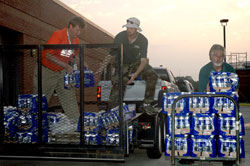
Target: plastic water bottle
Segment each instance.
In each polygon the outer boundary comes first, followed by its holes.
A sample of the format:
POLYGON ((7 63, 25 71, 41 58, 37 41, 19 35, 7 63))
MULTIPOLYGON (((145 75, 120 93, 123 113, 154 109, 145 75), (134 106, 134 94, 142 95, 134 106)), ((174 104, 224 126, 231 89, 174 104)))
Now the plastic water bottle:
POLYGON ((190 129, 189 118, 190 117, 185 117, 184 129, 185 128, 190 129))
POLYGON ((180 129, 183 129, 184 127, 184 121, 183 123, 184 119, 185 118, 181 117, 179 119, 180 125, 179 123, 180 129))
POLYGON ((231 117, 225 118, 226 121, 225 128, 229 133, 230 131, 230 123, 231 117))
POLYGON ((205 117, 205 130, 209 130, 213 127, 211 127, 211 122, 209 117, 205 117))
POLYGON ((199 126, 199 130, 203 132, 204 128, 205 130, 204 122, 204 118, 202 117, 197 118, 199 119, 199 124, 200 124, 199 126))
POLYGON ((220 97, 218 99, 218 107, 219 109, 223 108, 223 99, 224 98, 220 97))
POLYGON ((75 70, 73 74, 74 76, 75 82, 74 80, 75 84, 75 88, 80 88, 80 71, 79 70, 75 70))
POLYGON ((192 115, 194 116, 195 122, 195 129, 198 130, 199 130, 199 125, 200 127, 199 123, 199 120, 197 116, 195 115, 197 114, 192 115))
POLYGON ((133 140, 133 125, 130 125, 128 128, 129 142, 131 143, 133 140))
MULTIPOLYGON (((235 128, 236 126, 235 122, 236 124, 236 118, 235 117, 231 117, 231 119, 229 123, 230 123, 230 131, 237 129, 235 128)), ((239 132, 241 132, 241 127, 239 128, 239 132)), ((241 123, 239 124, 241 125, 241 123)))
POLYGON ((70 82, 69 75, 66 71, 65 73, 64 80, 64 88, 66 89, 70 89, 70 82))
POLYGON ((179 117, 175 117, 175 129, 180 129, 179 117))
POLYGON ((224 78, 222 76, 218 76, 218 87, 223 87, 224 83, 224 78))
POLYGON ((196 97, 193 97, 193 103, 191 104, 193 104, 192 108, 197 108, 198 102, 196 97))
POLYGON ((173 101, 173 96, 171 95, 169 96, 167 102, 168 100, 167 104, 167 108, 171 108, 173 101))
POLYGON ((188 135, 185 134, 184 139, 183 146, 183 150, 187 152, 188 150, 188 139, 187 141, 188 135))
POLYGON ((212 83, 212 87, 216 87, 217 85, 216 86, 217 82, 215 78, 215 76, 211 76, 212 83))
POLYGON ((227 109, 229 107, 228 103, 228 99, 227 98, 223 98, 223 102, 224 100, 223 104, 223 108, 227 109))

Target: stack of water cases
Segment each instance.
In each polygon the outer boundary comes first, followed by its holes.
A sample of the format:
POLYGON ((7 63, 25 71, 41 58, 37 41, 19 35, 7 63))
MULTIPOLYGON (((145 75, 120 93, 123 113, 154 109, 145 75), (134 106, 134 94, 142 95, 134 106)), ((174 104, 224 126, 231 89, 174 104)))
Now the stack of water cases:
MULTIPOLYGON (((188 109, 191 113, 192 117, 191 129, 190 142, 190 156, 195 157, 206 157, 215 158, 216 156, 216 150, 215 146, 217 130, 217 118, 216 114, 212 112, 211 106, 211 102, 210 98, 206 97, 189 97, 187 105, 188 105, 188 109)), ((195 93, 198 94, 205 94, 203 93, 195 93)))
MULTIPOLYGON (((230 96, 237 102, 238 101, 237 96, 235 91, 238 85, 238 78, 236 74, 232 73, 211 73, 210 80, 210 90, 213 92, 204 93, 200 92, 192 93, 198 95, 194 97, 183 98, 176 103, 175 110, 175 156, 186 156, 207 158, 224 157, 236 158, 236 130, 239 125, 240 136, 240 157, 245 158, 244 143, 242 137, 244 134, 244 120, 242 114, 239 112, 239 124, 238 126, 235 119, 236 112, 236 108, 232 100, 225 97, 199 97, 199 95, 208 94, 222 94, 230 96)), ((172 105, 176 98, 184 93, 168 93, 164 94, 163 101, 162 112, 167 115, 167 134, 165 142, 166 149, 165 153, 166 157, 171 155, 171 137, 172 121, 171 117, 172 105)))
MULTIPOLYGON (((4 142, 7 143, 37 143, 38 141, 38 96, 36 95, 26 94, 24 95, 20 95, 18 96, 17 107, 9 106, 4 106, 4 130, 5 128, 4 137, 4 142)), ((42 99, 42 141, 47 143, 48 139, 48 124, 47 113, 46 111, 48 107, 47 101, 45 96, 43 96, 42 99)))
MULTIPOLYGON (((175 126, 175 156, 189 156, 190 152, 189 141, 189 136, 191 133, 191 127, 190 129, 191 122, 191 118, 190 113, 187 109, 186 104, 186 99, 181 99, 176 103, 175 126)), ((164 101, 163 108, 163 113, 167 114, 167 134, 165 142, 166 149, 165 154, 166 156, 170 156, 172 147, 171 148, 172 121, 171 113, 172 111, 172 105, 174 101, 175 101, 177 97, 185 93, 167 93, 163 98, 163 103, 164 101)))
POLYGON ((226 72, 211 72, 210 74, 209 83, 210 91, 213 92, 235 92, 238 86, 239 78, 238 80, 238 75, 234 73, 226 72))
MULTIPOLYGON (((236 112, 235 107, 232 101, 227 98, 220 97, 216 97, 212 99, 213 101, 213 106, 212 108, 214 113, 218 114, 218 137, 217 141, 218 145, 218 156, 221 157, 232 158, 236 158, 236 129, 239 128, 240 142, 240 158, 245 158, 244 142, 243 137, 245 134, 244 121, 243 117, 241 113, 239 113, 239 122, 236 122, 236 112)), ((221 72, 212 72, 210 75, 210 81, 209 88, 210 86, 210 91, 215 92, 218 94, 222 93, 229 95, 234 98, 235 101, 238 101, 238 96, 237 98, 236 92, 238 85, 239 80, 237 74, 233 73, 221 72)))
MULTIPOLYGON (((66 72, 64 78, 64 88, 66 89, 70 89, 74 87, 76 88, 80 88, 80 71, 78 70, 76 65, 74 65, 74 70, 72 74, 70 74, 66 72)), ((88 70, 88 69, 86 66, 84 69, 84 87, 94 87, 95 83, 94 85, 94 76, 92 71, 88 70)))
MULTIPOLYGON (((84 124, 85 144, 90 145, 101 145, 118 146, 119 144, 119 106, 107 111, 101 111, 97 113, 87 112, 84 113, 84 124)), ((124 120, 126 121, 132 118, 136 115, 135 107, 128 107, 128 105, 124 104, 123 105, 123 110, 124 120)), ((133 133, 133 126, 128 126, 128 134, 129 142, 132 143, 133 133)), ((78 130, 79 132, 80 130, 80 118, 79 116, 78 130)))

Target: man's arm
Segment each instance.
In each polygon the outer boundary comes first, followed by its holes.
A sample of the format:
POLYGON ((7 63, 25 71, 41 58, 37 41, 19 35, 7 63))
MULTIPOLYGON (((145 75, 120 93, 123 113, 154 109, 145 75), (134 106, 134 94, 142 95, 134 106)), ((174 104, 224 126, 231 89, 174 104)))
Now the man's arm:
POLYGON ((56 57, 49 53, 46 53, 46 59, 57 65, 62 67, 65 68, 67 72, 71 74, 73 71, 73 67, 68 64, 57 59, 56 57))
MULTIPOLYGON (((73 71, 73 67, 66 63, 56 58, 57 57, 53 55, 54 53, 54 52, 50 50, 51 51, 47 50, 49 51, 46 51, 45 57, 43 58, 45 58, 49 61, 55 64, 64 68, 68 73, 72 73, 73 71)), ((49 39, 47 43, 48 44, 61 44, 61 42, 63 34, 62 35, 61 31, 57 31, 53 33, 52 34, 49 39)))
POLYGON ((149 62, 148 58, 141 58, 141 62, 135 73, 133 73, 128 76, 130 76, 130 80, 126 83, 129 84, 131 84, 134 79, 138 77, 137 76, 142 72, 140 71, 144 71, 143 70, 148 63, 149 62))
POLYGON ((139 66, 135 73, 128 75, 131 77, 129 81, 128 80, 127 84, 131 84, 134 79, 137 78, 137 77, 142 71, 149 62, 149 58, 148 60, 147 56, 148 41, 145 37, 144 42, 141 46, 140 52, 141 54, 141 61, 139 66))

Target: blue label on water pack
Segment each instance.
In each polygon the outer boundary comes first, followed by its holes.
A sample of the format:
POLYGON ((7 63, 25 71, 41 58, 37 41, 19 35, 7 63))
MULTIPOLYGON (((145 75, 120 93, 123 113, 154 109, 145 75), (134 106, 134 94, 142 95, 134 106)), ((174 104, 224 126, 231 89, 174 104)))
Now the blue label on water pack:
POLYGON ((214 94, 222 94, 230 96, 233 98, 232 100, 226 97, 212 97, 213 108, 213 112, 215 113, 222 114, 228 114, 234 116, 235 116, 236 110, 235 110, 236 108, 235 103, 234 105, 233 100, 236 102, 236 103, 238 102, 238 98, 235 92, 217 92, 214 94))
MULTIPOLYGON (((104 145, 115 146, 119 145, 119 106, 107 111, 101 111, 96 113, 90 112, 84 112, 84 120, 83 118, 85 137, 85 142, 86 144, 95 145, 100 145, 100 144, 104 145)), ((130 109, 127 104, 123 104, 123 110, 124 120, 126 120, 126 117, 131 118, 135 116, 135 110, 130 109)), ((128 129, 128 139, 131 144, 133 141, 133 126, 129 124, 128 129)), ((80 118, 79 116, 78 127, 77 125, 77 130, 80 131, 80 118)))
MULTIPOLYGON (((175 116, 175 134, 190 134, 191 132, 191 119, 189 114, 188 114, 184 116, 175 116)), ((172 119, 171 114, 168 114, 167 119, 167 134, 171 135, 172 125, 172 119)))
MULTIPOLYGON (((175 156, 190 156, 190 152, 189 141, 188 135, 176 135, 175 138, 175 156)), ((167 135, 165 139, 165 156, 171 156, 172 148, 171 142, 172 144, 171 136, 167 135)))
MULTIPOLYGON (((187 105, 188 111, 192 113, 196 113, 199 114, 197 113, 211 114, 213 113, 211 107, 212 109, 212 102, 210 97, 194 96, 192 97, 188 97, 187 101, 187 105)), ((212 94, 209 92, 193 92, 190 94, 197 95, 212 94)))
MULTIPOLYGON (((187 93, 181 92, 182 93, 176 92, 178 93, 165 93, 163 97, 162 112, 163 113, 168 114, 172 113, 172 105, 177 98, 181 95, 187 93)), ((190 112, 187 112, 186 105, 186 99, 184 98, 182 99, 178 101, 177 101, 176 105, 175 110, 176 115, 186 114, 190 112)))
MULTIPOLYGON (((38 137, 38 95, 36 94, 21 94, 23 95, 18 95, 17 103, 17 107, 4 107, 4 119, 5 137, 5 141, 10 141, 20 143, 36 143, 39 141, 35 138, 38 137), (22 142, 19 141, 22 140, 22 142)), ((48 107, 48 105, 46 97, 43 94, 42 99, 42 133, 43 131, 42 139, 43 143, 48 141, 48 129, 47 131, 48 123, 47 115, 46 111, 48 107)))
POLYGON ((228 72, 211 72, 210 74, 209 81, 209 87, 211 92, 231 92, 236 91, 237 88, 239 83, 239 79, 237 74, 228 72))
MULTIPOLYGON (((74 70, 72 74, 68 74, 67 71, 64 76, 64 88, 67 89, 72 89, 73 87, 78 88, 80 88, 80 71, 78 70, 74 70)), ((94 80, 94 76, 93 72, 89 70, 86 68, 85 67, 84 74, 84 87, 86 88, 90 87, 94 87, 95 85, 94 80)))
MULTIPOLYGON (((218 121, 218 125, 219 135, 234 136, 236 136, 236 118, 233 116, 225 114, 219 114, 218 121)), ((239 115, 239 133, 241 136, 245 135, 244 119, 241 113, 239 115)))
MULTIPOLYGON (((237 153, 236 152, 236 146, 237 148, 236 140, 236 136, 220 136, 218 140, 218 155, 219 157, 232 158, 236 158, 237 153)), ((240 158, 245 158, 245 152, 244 141, 241 135, 240 138, 240 158)))
POLYGON ((193 114, 192 116, 191 133, 193 135, 216 135, 218 131, 217 126, 217 118, 215 114, 210 114, 212 115, 206 114, 193 114))
POLYGON ((191 149, 190 153, 192 157, 200 157, 215 158, 216 156, 216 152, 215 141, 216 143, 214 136, 198 136, 192 135, 190 141, 190 149, 191 149))

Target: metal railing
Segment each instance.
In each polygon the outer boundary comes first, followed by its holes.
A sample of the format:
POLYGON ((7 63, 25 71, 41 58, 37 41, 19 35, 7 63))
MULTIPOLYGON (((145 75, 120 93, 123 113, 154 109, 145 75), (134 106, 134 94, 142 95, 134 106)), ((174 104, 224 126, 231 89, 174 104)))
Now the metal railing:
POLYGON ((227 62, 232 65, 235 69, 246 68, 250 67, 250 62, 248 62, 247 57, 247 52, 243 52, 241 53, 232 53, 229 55, 227 55, 227 62))

